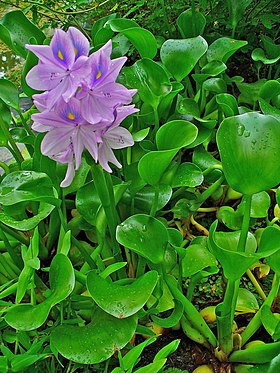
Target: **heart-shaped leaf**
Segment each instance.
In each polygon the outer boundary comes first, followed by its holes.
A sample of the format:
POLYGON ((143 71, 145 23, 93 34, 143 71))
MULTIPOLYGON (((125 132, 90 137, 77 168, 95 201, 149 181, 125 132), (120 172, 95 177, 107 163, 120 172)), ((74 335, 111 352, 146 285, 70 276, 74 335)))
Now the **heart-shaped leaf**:
POLYGON ((117 351, 123 348, 131 339, 136 329, 137 323, 137 317, 133 316, 123 319, 116 318, 110 315, 99 308, 95 308, 94 311, 91 322, 87 325, 83 327, 64 325, 59 326, 52 331, 51 336, 51 342, 63 357, 80 364, 97 364, 107 359, 117 351))
POLYGON ((161 59, 163 63, 176 80, 179 82, 190 73, 201 57, 204 55, 207 50, 207 42, 200 36, 195 37, 187 39, 170 39, 164 42, 161 48, 160 53, 161 59))
POLYGON ((64 254, 57 254, 53 259, 50 268, 50 273, 49 271, 51 294, 47 299, 38 305, 24 304, 13 306, 7 313, 4 320, 12 327, 18 330, 28 331, 37 329, 46 321, 50 311, 53 306, 68 297, 74 289, 75 281, 74 269, 73 268, 70 260, 64 254))
POLYGON ((90 294, 99 307, 103 309, 106 312, 118 318, 126 318, 138 312, 145 304, 151 295, 155 287, 158 280, 158 275, 156 271, 151 271, 138 278, 129 285, 119 285, 116 283, 112 283, 98 275, 95 271, 91 271, 87 277, 87 288, 90 294))
POLYGON ((168 242, 168 235, 167 228, 157 219, 147 215, 138 214, 132 216, 127 219, 117 227, 116 234, 117 241, 121 244, 147 259, 156 264, 162 263, 166 246, 168 242))
POLYGON ((221 157, 224 172, 228 183, 235 190, 244 194, 251 195, 271 188, 280 183, 280 129, 279 122, 271 116, 267 116, 254 112, 227 118, 221 123, 217 133, 217 142, 221 157))
POLYGON ((203 14, 197 11, 193 12, 192 9, 187 9, 187 10, 181 13, 178 18, 177 21, 178 28, 183 38, 190 38, 198 36, 198 35, 202 35, 206 24, 206 20, 203 14))

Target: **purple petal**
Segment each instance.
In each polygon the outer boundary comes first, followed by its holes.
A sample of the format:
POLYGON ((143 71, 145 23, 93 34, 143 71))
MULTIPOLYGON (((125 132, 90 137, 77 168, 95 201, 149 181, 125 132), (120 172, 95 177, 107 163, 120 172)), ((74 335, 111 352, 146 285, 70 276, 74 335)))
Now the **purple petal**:
POLYGON ((119 149, 131 146, 135 143, 131 134, 126 128, 122 127, 115 127, 117 128, 110 129, 103 134, 102 137, 106 139, 106 142, 109 147, 113 149, 119 149))
POLYGON ((39 58, 40 62, 46 64, 50 64, 60 66, 60 65, 55 59, 54 61, 52 50, 50 46, 48 45, 35 45, 27 44, 26 43, 25 48, 31 51, 39 58))
POLYGON ((67 33, 60 29, 56 29, 53 37, 51 41, 50 46, 52 50, 55 61, 66 68, 66 69, 70 69, 72 67, 75 60, 75 52, 74 47, 72 43, 71 38, 67 33))
POLYGON ((32 68, 28 73, 26 77, 26 81, 29 86, 34 89, 41 90, 50 90, 56 87, 60 83, 61 79, 64 79, 65 73, 60 67, 53 64, 46 64, 40 63, 32 68))
POLYGON ((52 158, 59 155, 60 153, 64 152, 67 147, 71 144, 71 138, 72 128, 71 128, 67 130, 64 128, 55 128, 48 132, 45 136, 41 144, 41 148, 42 154, 46 155, 52 158))
POLYGON ((74 27, 69 27, 67 33, 70 37, 74 47, 75 55, 75 57, 76 61, 80 56, 88 56, 90 45, 88 40, 81 31, 74 27))
POLYGON ((101 144, 99 145, 98 152, 98 161, 103 169, 104 169, 108 172, 112 172, 112 170, 108 164, 108 162, 110 162, 117 166, 118 168, 122 168, 122 166, 118 161, 113 152, 111 148, 106 144, 106 140, 101 144))
POLYGON ((101 113, 96 110, 97 109, 95 105, 95 101, 93 96, 87 95, 81 101, 81 112, 83 117, 90 123, 94 124, 100 122, 102 119, 101 115, 99 114, 101 113))
POLYGON ((61 187, 68 187, 72 182, 74 178, 75 174, 74 166, 73 162, 69 162, 65 178, 64 179, 60 184, 61 187))
POLYGON ((115 113, 115 120, 111 127, 111 129, 116 127, 128 116, 134 113, 139 112, 139 109, 134 107, 136 106, 134 105, 129 105, 127 106, 121 106, 116 108, 115 113))
POLYGON ((82 139, 83 143, 85 147, 89 152, 94 160, 97 161, 98 153, 97 142, 96 135, 92 128, 92 126, 81 126, 80 128, 80 132, 79 132, 82 139))
POLYGON ((84 146, 82 139, 83 141, 83 139, 80 133, 80 131, 75 131, 75 133, 72 133, 72 137, 71 137, 75 156, 76 166, 76 170, 80 167, 81 163, 82 154, 84 146))

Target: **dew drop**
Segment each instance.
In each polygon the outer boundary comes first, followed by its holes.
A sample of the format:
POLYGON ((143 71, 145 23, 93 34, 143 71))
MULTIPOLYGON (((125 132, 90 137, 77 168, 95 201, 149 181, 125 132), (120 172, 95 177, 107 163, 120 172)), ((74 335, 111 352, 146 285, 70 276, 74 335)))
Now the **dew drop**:
POLYGON ((244 130, 244 137, 247 137, 245 138, 250 137, 250 132, 246 130, 245 132, 244 130))
POLYGON ((243 125, 239 125, 237 129, 237 132, 238 136, 242 136, 244 132, 245 128, 243 125))

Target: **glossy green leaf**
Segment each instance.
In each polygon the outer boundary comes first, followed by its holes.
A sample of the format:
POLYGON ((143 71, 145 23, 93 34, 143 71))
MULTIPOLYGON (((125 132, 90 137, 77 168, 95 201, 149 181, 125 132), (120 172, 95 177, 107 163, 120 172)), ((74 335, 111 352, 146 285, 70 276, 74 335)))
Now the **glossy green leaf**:
POLYGON ((203 67, 201 70, 202 75, 203 74, 206 74, 210 76, 215 76, 220 74, 226 70, 227 68, 227 66, 221 61, 212 60, 204 66, 203 67))
MULTIPOLYGON (((3 122, 7 129, 9 129, 11 120, 11 113, 7 105, 0 99, 0 109, 1 115, 3 122)), ((1 128, 0 129, 0 146, 2 147, 6 147, 8 144, 8 140, 5 133, 3 132, 1 128)))
POLYGON ((260 61, 264 64, 266 65, 269 64, 273 64, 277 62, 280 58, 280 55, 276 57, 272 58, 267 57, 264 50, 260 48, 257 48, 253 50, 252 55, 252 59, 255 61, 260 61))
MULTIPOLYGON (((270 207, 271 202, 269 194, 267 192, 263 191, 255 194, 252 197, 250 216, 253 218, 263 218, 267 216, 269 207, 270 207)), ((245 202, 242 200, 237 209, 238 213, 242 214, 243 216, 245 202)))
POLYGON ((261 309, 261 320, 266 330, 270 335, 274 341, 276 341, 280 339, 280 323, 279 314, 273 314, 271 310, 269 305, 264 304, 261 309))
POLYGON ((38 44, 42 44, 45 38, 44 33, 32 23, 31 23, 21 10, 15 10, 7 13, 4 16, 0 21, 0 38, 15 54, 19 55, 24 58, 26 57, 27 51, 24 45, 29 43, 30 38, 36 38, 38 44))
MULTIPOLYGON (((149 213, 151 209, 155 194, 156 188, 152 186, 146 186, 143 188, 133 196, 129 193, 129 189, 124 195, 121 201, 127 205, 131 206, 132 200, 133 199, 134 208, 140 211, 144 212, 149 213)), ((172 189, 169 185, 163 184, 158 185, 159 191, 159 195, 158 202, 156 210, 157 211, 163 208, 169 201, 172 195, 172 189)))
POLYGON ((204 178, 202 172, 199 167, 194 164, 189 162, 185 162, 180 165, 176 172, 172 181, 172 187, 182 187, 180 186, 194 187, 202 184, 204 178))
POLYGON ((135 346, 123 356, 120 362, 121 368, 122 366, 125 371, 133 367, 136 363, 141 355, 145 347, 156 341, 156 338, 148 338, 143 342, 135 346))
POLYGON ((151 295, 155 287, 158 280, 158 273, 155 271, 150 271, 135 280, 135 281, 128 285, 120 285, 110 282, 98 275, 95 271, 91 271, 87 277, 87 288, 94 301, 96 302, 98 306, 108 313, 118 318, 126 318, 138 312, 145 304, 151 295))
MULTIPOLYGON (((10 215, 10 212, 6 212, 7 208, 7 207, 3 206, 3 207, 0 211, 0 221, 6 225, 12 228, 23 231, 26 231, 34 229, 40 222, 41 221, 51 214, 51 213, 55 208, 55 206, 47 203, 41 202, 39 205, 38 210, 35 215, 29 218, 24 218, 15 216, 15 217, 10 215)), ((16 207, 17 209, 17 205, 13 205, 16 207)))
POLYGON ((262 113, 266 115, 270 115, 279 121, 280 121, 280 109, 277 108, 268 103, 268 102, 260 97, 259 98, 259 103, 262 113))
MULTIPOLYGON (((194 150, 192 162, 195 164, 203 171, 207 169, 216 165, 220 167, 221 163, 218 159, 215 159, 203 146, 199 146, 194 150)), ((221 170, 217 169, 215 169, 205 176, 205 180, 208 182, 213 182, 217 180, 221 175, 221 170)))
POLYGON ((52 260, 49 273, 50 285, 51 293, 47 299, 38 305, 24 304, 16 305, 10 308, 5 317, 5 321, 12 327, 18 330, 28 331, 39 328, 47 319, 50 311, 53 306, 68 297, 74 289, 75 279, 74 270, 70 261, 64 254, 57 254, 52 260))
POLYGON ((123 69, 123 73, 127 86, 131 88, 136 88, 140 97, 142 101, 148 104, 154 108, 157 108, 162 97, 168 94, 172 89, 168 76, 165 70, 157 63, 150 59, 144 58, 145 59, 138 60, 135 64, 128 68, 123 69))
POLYGON ((126 19, 116 19, 118 18, 107 21, 107 23, 114 32, 118 32, 127 37, 137 50, 142 58, 154 58, 157 52, 157 43, 155 38, 153 34, 149 31, 145 29, 138 26, 136 22, 126 19))
POLYGON ((19 111, 19 93, 17 87, 10 81, 6 79, 2 78, 1 80, 0 78, 0 99, 2 99, 4 103, 10 107, 14 108, 15 110, 19 111))
POLYGON ((166 227, 157 219, 147 215, 138 214, 130 217, 118 226, 116 232, 116 238, 119 243, 135 252, 139 255, 149 260, 154 264, 158 264, 163 261, 165 249, 168 241, 168 235, 166 227))
POLYGON ((280 82, 279 82, 276 80, 269 80, 263 84, 259 91, 259 98, 261 98, 270 103, 270 101, 274 101, 274 98, 278 98, 280 95, 280 82))
POLYGON ((223 79, 219 78, 209 78, 211 79, 207 79, 203 84, 203 89, 210 92, 219 94, 224 93, 227 91, 227 87, 225 82, 223 79))
POLYGON ((193 142, 197 136, 198 128, 188 121, 180 120, 175 120, 164 124, 166 125, 161 126, 156 135, 156 142, 158 150, 147 153, 140 159, 138 167, 139 173, 143 180, 152 185, 155 185, 159 183, 161 177, 173 158, 180 149, 181 148, 193 142))
POLYGON ((210 227, 209 236, 209 245, 212 252, 220 263, 223 269, 225 277, 232 280, 239 279, 247 269, 261 258, 266 258, 278 251, 280 247, 279 241, 280 237, 280 231, 272 227, 267 227, 263 232, 260 244, 257 252, 254 252, 256 240, 252 234, 248 234, 246 244, 245 252, 236 252, 237 248, 240 232, 216 232, 217 222, 216 220, 210 227), (232 268, 236 268, 233 272, 232 268))
POLYGON ((252 313, 256 313, 258 311, 259 307, 257 300, 254 294, 247 289, 245 288, 239 288, 238 293, 237 302, 235 312, 238 314, 252 313))
POLYGON ((186 250, 186 254, 182 261, 182 273, 184 277, 190 277, 209 267, 216 267, 216 259, 212 253, 210 253, 208 249, 202 245, 196 244, 191 244, 186 250))
POLYGON ((1 183, 0 188, 0 203, 6 206, 12 205, 20 202, 27 201, 35 201, 46 202, 57 206, 60 202, 56 197, 55 199, 54 191, 51 180, 46 174, 32 171, 14 171, 6 176, 1 183))
POLYGON ((207 42, 200 36, 195 37, 187 39, 170 39, 164 42, 161 48, 160 53, 161 59, 163 63, 169 71, 174 77, 179 82, 190 73, 199 60, 205 53, 207 50, 207 42))
POLYGON ((166 363, 166 359, 161 359, 156 361, 155 361, 147 365, 136 370, 135 369, 135 373, 158 373, 162 368, 165 364, 166 363))
POLYGON ((107 359, 114 354, 115 351, 123 348, 131 339, 136 329, 137 323, 137 318, 133 316, 123 319, 119 319, 112 316, 97 307, 94 311, 91 322, 87 325, 83 327, 64 325, 59 326, 51 332, 51 342, 62 356, 74 362, 82 364, 97 364, 107 359))
POLYGON ((240 94, 238 98, 238 102, 246 103, 252 105, 257 101, 259 97, 259 93, 262 87, 265 83, 265 79, 261 79, 253 83, 238 82, 236 84, 241 94, 240 94))
POLYGON ((174 308, 172 312, 168 317, 164 318, 158 316, 152 315, 151 316, 152 320, 158 325, 164 328, 171 328, 177 325, 180 321, 183 315, 184 309, 184 308, 180 301, 174 300, 175 306, 174 304, 174 308))
POLYGON ((253 194, 271 188, 280 183, 280 148, 279 144, 280 134, 280 129, 279 122, 274 118, 270 116, 266 116, 253 112, 233 117, 227 118, 221 123, 217 133, 217 142, 226 179, 230 186, 235 190, 244 194, 253 194))
POLYGON ((154 358, 154 361, 157 361, 166 358, 171 354, 176 351, 179 345, 181 340, 180 339, 176 339, 169 343, 158 351, 154 358))
POLYGON ((215 60, 221 61, 225 64, 229 58, 239 49, 248 44, 248 42, 247 41, 235 40, 230 38, 224 37, 222 37, 213 42, 209 47, 207 51, 207 58, 209 62, 215 60))
POLYGON ((187 9, 187 10, 181 13, 178 18, 177 21, 178 28, 181 34, 182 38, 190 38, 195 37, 199 35, 202 35, 206 24, 206 20, 203 14, 199 12, 195 11, 193 15, 192 9, 187 9))
POLYGON ((234 96, 227 93, 221 93, 216 96, 216 100, 219 105, 222 109, 226 117, 234 116, 239 114, 238 105, 234 96))
POLYGON ((265 363, 269 362, 279 354, 280 346, 280 342, 277 342, 273 343, 269 343, 257 345, 244 350, 235 351, 230 355, 229 360, 229 361, 234 363, 238 362, 238 363, 242 362, 249 363, 265 363))

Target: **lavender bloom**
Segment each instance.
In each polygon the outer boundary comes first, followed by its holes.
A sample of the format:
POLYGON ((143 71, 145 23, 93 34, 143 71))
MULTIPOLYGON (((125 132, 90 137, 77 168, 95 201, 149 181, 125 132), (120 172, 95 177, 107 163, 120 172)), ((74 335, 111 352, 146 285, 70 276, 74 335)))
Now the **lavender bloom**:
POLYGON ((57 29, 49 45, 26 45, 27 49, 31 50, 39 59, 39 64, 31 69, 26 78, 27 82, 32 88, 46 91, 33 96, 34 103, 40 112, 31 116, 33 122, 32 129, 38 132, 47 132, 41 144, 42 154, 68 166, 65 178, 61 183, 62 188, 70 185, 75 175, 75 171, 80 167, 83 150, 87 149, 95 161, 99 163, 107 172, 112 172, 108 162, 122 168, 112 150, 132 146, 134 142, 131 134, 127 129, 120 127, 120 123, 129 115, 139 111, 133 105, 129 105, 136 90, 130 90, 115 81, 127 57, 111 60, 112 42, 110 41, 88 58, 89 42, 79 30, 70 27, 67 32, 57 29))
POLYGON ((117 108, 115 112, 115 119, 109 128, 105 129, 99 134, 101 141, 98 147, 98 158, 99 162, 103 169, 109 172, 113 172, 108 163, 109 161, 119 168, 123 167, 118 161, 113 152, 112 149, 119 149, 131 146, 135 143, 130 132, 125 128, 119 126, 122 121, 129 115, 139 111, 134 105, 129 105, 129 106, 117 108))
POLYGON ((96 126, 89 123, 82 117, 80 103, 76 98, 71 98, 67 104, 62 99, 59 103, 55 111, 33 114, 31 118, 34 122, 32 128, 38 132, 47 132, 41 144, 41 150, 43 154, 62 163, 68 163, 68 170, 65 178, 61 184, 63 187, 70 185, 74 176, 74 160, 76 171, 80 166, 83 149, 86 148, 97 163, 98 150, 97 146, 98 140, 96 130, 102 130, 105 124, 101 123, 96 126))
POLYGON ((26 77, 27 84, 34 89, 50 91, 45 98, 48 109, 51 109, 61 96, 67 101, 75 94, 77 89, 81 85, 81 81, 90 73, 88 62, 89 43, 85 36, 77 29, 70 27, 67 32, 59 29, 56 29, 50 45, 26 45, 26 48, 32 51, 39 59, 39 64, 32 68, 29 72, 26 77))
POLYGON ((91 68, 91 70, 88 81, 82 84, 82 89, 76 96, 82 100, 82 114, 90 123, 95 123, 95 118, 96 112, 100 112, 100 118, 110 121, 114 121, 114 116, 113 114, 114 108, 120 105, 129 104, 137 90, 129 90, 122 85, 115 82, 116 79, 122 67, 126 60, 126 57, 122 57, 112 60, 109 58, 112 51, 112 42, 110 40, 101 48, 90 56, 88 61, 91 68))

